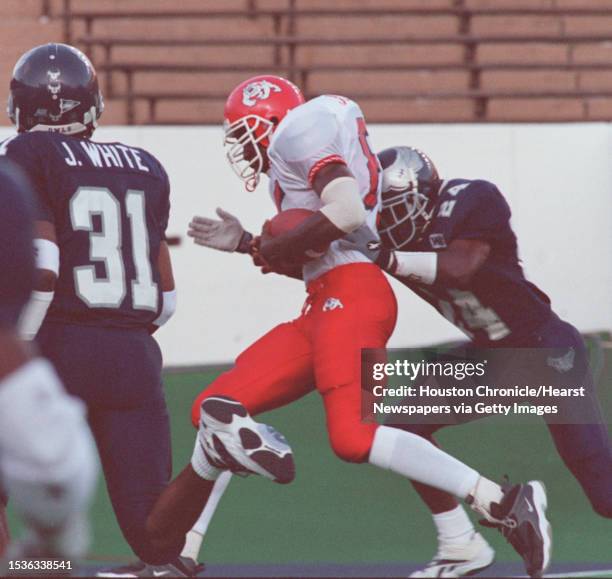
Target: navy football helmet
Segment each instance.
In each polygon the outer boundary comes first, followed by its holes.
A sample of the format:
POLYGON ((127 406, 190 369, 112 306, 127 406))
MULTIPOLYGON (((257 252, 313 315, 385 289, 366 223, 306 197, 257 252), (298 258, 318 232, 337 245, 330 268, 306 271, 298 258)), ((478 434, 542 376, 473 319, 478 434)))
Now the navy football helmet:
POLYGON ((12 122, 16 125, 18 132, 24 132, 32 130, 55 131, 65 134, 92 133, 104 108, 103 99, 98 84, 96 72, 88 58, 78 49, 64 44, 50 43, 33 48, 22 55, 15 66, 10 84, 10 92, 7 111, 12 122))
POLYGON ((433 216, 441 183, 437 170, 428 156, 413 147, 390 147, 377 154, 383 170, 381 204, 378 223, 378 230, 382 244, 389 249, 405 250, 411 242, 418 241, 426 230, 433 216))

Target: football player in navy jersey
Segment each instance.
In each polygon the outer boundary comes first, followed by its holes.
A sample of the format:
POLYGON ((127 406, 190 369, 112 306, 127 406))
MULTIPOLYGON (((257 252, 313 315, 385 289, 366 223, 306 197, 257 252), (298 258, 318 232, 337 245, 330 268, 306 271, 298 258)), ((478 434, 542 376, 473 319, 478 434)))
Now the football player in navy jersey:
POLYGON ((516 237, 510 226, 510 208, 495 184, 486 181, 457 179, 442 182, 431 160, 417 149, 399 147, 382 151, 378 156, 385 164, 384 189, 378 230, 383 246, 389 250, 377 257, 379 262, 389 258, 391 263, 383 263, 386 269, 428 302, 464 332, 475 344, 482 345, 523 342, 552 317, 549 297, 525 278, 518 258, 516 237))
POLYGON ((0 156, 0 263, 3 274, 0 280, 0 469, 3 493, 8 495, 17 512, 23 516, 28 532, 22 540, 9 548, 6 559, 0 566, 1 575, 12 570, 8 565, 24 557, 77 557, 85 554, 89 541, 87 509, 98 478, 94 442, 86 422, 84 405, 77 399, 67 395, 54 369, 18 336, 18 321, 34 287, 35 271, 33 246, 34 204, 30 185, 17 165, 0 156))
MULTIPOLYGON (((433 163, 423 152, 411 147, 394 147, 378 153, 383 172, 382 209, 377 227, 382 247, 378 248, 374 239, 359 241, 363 252, 434 307, 469 337, 473 345, 482 348, 539 348, 566 351, 569 367, 565 368, 569 380, 586 386, 583 414, 591 418, 590 424, 571 424, 573 399, 558 399, 567 423, 547 423, 560 457, 581 485, 593 508, 601 516, 612 518, 612 451, 590 372, 586 347, 578 331, 554 313, 547 295, 525 278, 518 256, 517 240, 510 224, 510 208, 498 188, 488 181, 459 179, 442 181, 433 163)), ((462 507, 450 495, 419 483, 412 483, 431 511, 438 531, 439 550, 429 565, 411 577, 458 577, 475 573, 491 564, 495 553, 473 526, 462 507)), ((421 424, 400 426, 433 441, 433 434, 444 425, 421 424)), ((555 384, 555 368, 548 367, 544 356, 539 370, 549 383, 555 384)))
POLYGON ((182 542, 157 544, 147 531, 146 518, 172 474, 169 421, 161 380, 161 352, 151 333, 170 318, 175 308, 174 282, 165 233, 169 215, 169 180, 163 166, 147 151, 119 143, 99 143, 90 139, 104 107, 95 71, 86 56, 71 46, 49 43, 26 52, 16 64, 11 82, 8 112, 19 133, 0 144, 0 151, 22 167, 32 182, 39 203, 36 219, 37 285, 20 323, 23 336, 35 338, 43 354, 53 362, 68 391, 86 402, 90 425, 97 443, 112 503, 124 537, 143 562, 134 572, 152 570, 149 565, 174 564, 163 573, 181 576, 195 572, 195 564, 179 558, 182 542))

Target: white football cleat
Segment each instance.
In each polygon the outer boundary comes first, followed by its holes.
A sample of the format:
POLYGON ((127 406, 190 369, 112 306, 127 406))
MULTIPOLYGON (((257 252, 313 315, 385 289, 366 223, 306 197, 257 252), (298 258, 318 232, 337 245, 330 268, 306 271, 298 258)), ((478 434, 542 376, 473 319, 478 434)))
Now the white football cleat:
POLYGON ((410 578, 456 578, 473 575, 489 567, 493 563, 495 554, 493 549, 479 533, 475 532, 468 543, 456 545, 451 544, 441 545, 433 559, 426 567, 411 574, 410 578))
POLYGON ((239 475, 258 474, 281 484, 291 483, 295 476, 295 468, 292 451, 283 435, 270 426, 255 422, 251 417, 244 406, 237 401, 223 396, 212 396, 203 401, 201 407, 201 415, 198 439, 207 458, 212 466, 225 470, 229 470, 239 475))

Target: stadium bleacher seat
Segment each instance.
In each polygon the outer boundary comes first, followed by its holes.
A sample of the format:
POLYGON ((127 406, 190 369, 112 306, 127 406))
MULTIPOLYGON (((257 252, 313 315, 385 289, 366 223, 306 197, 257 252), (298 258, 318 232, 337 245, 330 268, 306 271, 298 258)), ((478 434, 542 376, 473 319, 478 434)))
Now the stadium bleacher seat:
POLYGON ((0 29, 13 47, 0 56, 0 69, 7 78, 16 57, 30 45, 51 40, 63 40, 84 47, 100 71, 107 100, 113 103, 112 122, 122 123, 219 123, 222 114, 223 96, 242 78, 261 73, 278 73, 299 82, 308 96, 332 91, 359 99, 371 122, 581 121, 606 119, 612 105, 612 3, 593 0, 336 0, 227 0, 221 3, 213 0, 130 0, 43 0, 39 3, 8 0, 0 4, 0 29))

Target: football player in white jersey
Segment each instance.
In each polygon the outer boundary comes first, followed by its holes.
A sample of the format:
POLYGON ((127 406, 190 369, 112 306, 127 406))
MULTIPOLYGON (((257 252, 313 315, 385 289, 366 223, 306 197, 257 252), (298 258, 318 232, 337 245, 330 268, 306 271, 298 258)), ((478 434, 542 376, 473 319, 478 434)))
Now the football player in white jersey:
POLYGON ((191 463, 171 485, 149 519, 157 534, 187 532, 199 515, 196 502, 204 506, 221 471, 256 472, 279 482, 290 482, 294 475, 290 451, 283 441, 270 435, 249 417, 299 399, 316 386, 324 405, 331 448, 342 461, 372 464, 448 492, 466 501, 484 517, 500 524, 523 525, 531 556, 530 571, 538 575, 548 564, 550 556, 549 524, 545 517, 546 499, 543 485, 536 481, 514 487, 511 493, 502 491, 501 487, 420 437, 398 429, 362 421, 361 348, 384 349, 396 322, 396 300, 382 271, 356 251, 340 247, 338 241, 375 221, 380 189, 380 166, 369 145, 364 117, 357 103, 341 96, 321 96, 306 103, 299 89, 287 80, 273 76, 259 76, 241 83, 229 95, 225 109, 225 130, 228 160, 249 191, 254 191, 263 172, 270 178, 270 193, 279 211, 295 208, 311 209, 314 213, 294 229, 274 238, 264 232, 259 239, 244 231, 238 219, 220 210, 220 220, 194 218, 189 233, 197 243, 220 250, 249 253, 270 270, 304 277, 308 295, 302 314, 294 320, 278 325, 239 355, 233 368, 216 379, 195 401, 192 417, 199 430, 191 463), (527 501, 536 505, 538 517, 525 521, 523 513, 527 501), (190 490, 194 499, 188 509, 180 497, 190 490))
POLYGON ((78 400, 67 395, 51 364, 34 353, 32 348, 19 337, 18 322, 34 286, 35 270, 33 244, 34 220, 33 199, 29 184, 19 169, 5 157, 0 156, 0 196, 3 208, 0 218, 0 262, 3 273, 0 283, 0 472, 2 488, 26 523, 28 533, 20 543, 9 547, 6 559, 18 560, 25 556, 66 558, 82 556, 88 547, 87 509, 96 483, 98 470, 93 439, 86 422, 84 406, 78 400))

